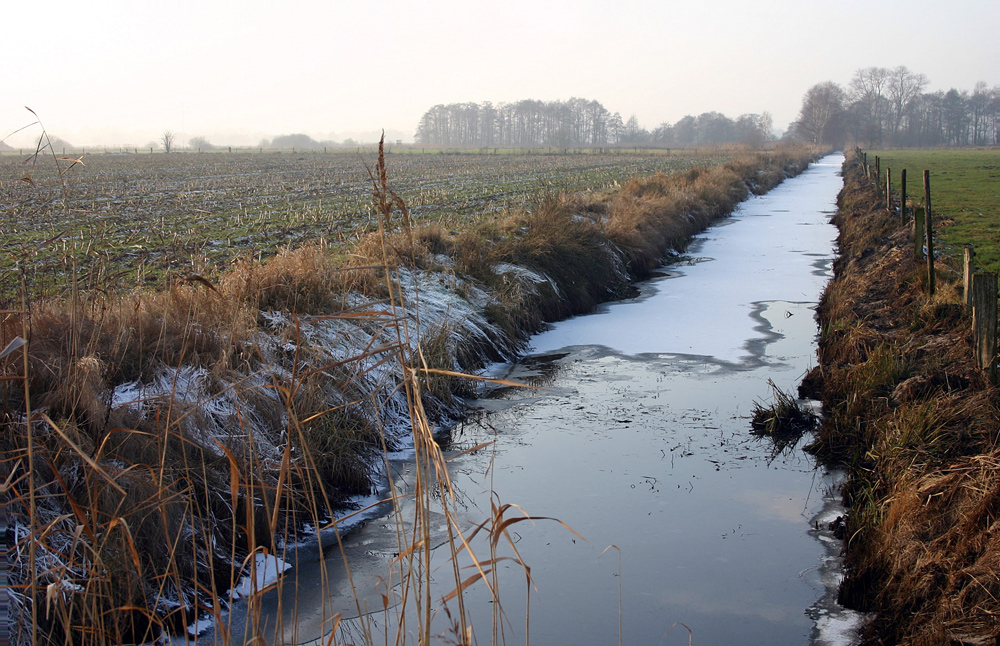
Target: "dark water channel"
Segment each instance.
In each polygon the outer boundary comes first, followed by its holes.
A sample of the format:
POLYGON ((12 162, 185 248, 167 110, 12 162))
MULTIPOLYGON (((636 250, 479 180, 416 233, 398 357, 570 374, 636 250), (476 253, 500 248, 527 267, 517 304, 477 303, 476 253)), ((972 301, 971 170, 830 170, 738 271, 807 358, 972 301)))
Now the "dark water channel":
MULTIPOLYGON (((521 522, 509 530, 520 554, 531 567, 530 644, 689 644, 847 644, 854 617, 840 613, 829 597, 837 579, 836 545, 826 533, 813 530, 838 513, 829 504, 837 475, 818 469, 813 458, 798 447, 782 452, 749 434, 753 402, 772 402, 771 382, 791 394, 815 360, 815 304, 830 274, 836 230, 829 222, 840 186, 841 155, 827 157, 765 196, 753 198, 691 245, 686 259, 642 286, 641 296, 559 324, 533 340, 534 352, 517 365, 504 367, 498 376, 531 384, 537 389, 500 388, 472 405, 477 412, 450 432, 450 450, 457 452, 489 440, 493 446, 453 460, 450 470, 469 526, 489 516, 491 500, 520 505, 527 514, 557 518, 580 536, 553 521, 521 522)), ((374 520, 345 539, 356 586, 373 607, 380 607, 377 594, 366 595, 395 548, 392 516, 374 520)), ((523 572, 513 561, 504 561, 500 581, 506 643, 525 643, 526 586, 523 572)), ((480 645, 490 643, 493 606, 484 585, 471 586, 465 600, 480 645)), ((324 619, 337 611, 352 615, 353 600, 338 610, 335 603, 312 613, 301 601, 295 639, 304 642, 322 635, 324 619)), ((453 587, 446 554, 440 556, 441 595, 453 587)), ((357 639, 358 624, 344 623, 339 640, 357 639)), ((378 613, 365 618, 377 635, 386 619, 378 613)), ((396 465, 401 486, 407 482, 409 467, 405 460, 396 465)), ((300 597, 309 590, 308 571, 295 584, 300 597)), ((442 616, 434 631, 448 644, 447 623, 442 616)))

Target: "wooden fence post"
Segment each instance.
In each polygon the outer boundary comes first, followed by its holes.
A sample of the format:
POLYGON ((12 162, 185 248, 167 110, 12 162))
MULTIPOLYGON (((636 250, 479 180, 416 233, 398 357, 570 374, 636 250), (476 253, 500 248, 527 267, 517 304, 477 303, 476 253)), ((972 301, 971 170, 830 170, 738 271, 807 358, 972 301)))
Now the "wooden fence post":
POLYGON ((901 172, 900 181, 901 203, 900 216, 901 220, 905 222, 906 216, 906 205, 907 201, 906 188, 906 169, 904 168, 901 172))
POLYGON ((934 256, 933 241, 932 211, 931 206, 931 193, 929 175, 929 170, 923 170, 923 177, 925 204, 925 220, 924 224, 926 243, 926 248, 928 291, 930 295, 934 295, 935 289, 934 256))
POLYGON ((973 322, 974 344, 978 366, 987 373, 988 378, 992 384, 997 385, 997 275, 993 273, 976 273, 973 278, 973 322))
POLYGON ((967 244, 964 248, 963 271, 963 293, 966 307, 971 308, 973 304, 972 301, 972 282, 974 271, 974 259, 975 253, 973 245, 967 244))

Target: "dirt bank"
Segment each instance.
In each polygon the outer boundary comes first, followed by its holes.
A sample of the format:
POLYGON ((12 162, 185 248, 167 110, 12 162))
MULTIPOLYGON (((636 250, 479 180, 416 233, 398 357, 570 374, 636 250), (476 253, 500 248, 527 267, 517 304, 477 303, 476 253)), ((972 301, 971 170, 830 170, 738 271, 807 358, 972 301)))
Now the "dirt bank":
POLYGON ((846 524, 847 573, 841 589, 841 603, 874 614, 864 633, 867 644, 1000 644, 1000 389, 990 385, 974 363, 970 315, 961 304, 960 276, 938 261, 936 296, 926 294, 923 264, 914 260, 911 225, 888 213, 877 199, 856 158, 849 155, 844 168, 845 186, 839 198, 840 259, 820 305, 820 365, 809 378, 821 383, 826 420, 814 447, 821 455, 844 462, 851 475, 843 493, 850 508, 846 524))

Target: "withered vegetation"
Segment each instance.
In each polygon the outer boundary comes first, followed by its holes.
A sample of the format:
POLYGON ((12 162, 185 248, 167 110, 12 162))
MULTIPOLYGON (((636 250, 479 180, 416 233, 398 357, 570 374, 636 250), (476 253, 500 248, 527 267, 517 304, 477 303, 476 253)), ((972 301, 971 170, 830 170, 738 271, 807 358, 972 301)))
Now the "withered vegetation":
MULTIPOLYGON (((388 188, 383 154, 371 174, 379 230, 346 247, 318 242, 284 250, 265 262, 245 259, 220 276, 178 275, 167 290, 84 289, 70 283, 64 299, 23 298, 0 311, 0 348, 12 348, 0 360, 0 412, 8 513, 16 528, 11 570, 16 641, 37 644, 141 643, 184 630, 196 617, 211 616, 221 626, 232 588, 253 569, 256 556, 278 553, 307 526, 326 527, 351 496, 371 491, 383 455, 408 431, 427 479, 415 496, 447 506, 448 474, 432 436, 433 419, 459 412, 455 397, 469 386, 457 374, 515 354, 544 322, 581 312, 624 293, 630 282, 647 276, 664 258, 752 192, 763 192, 806 167, 814 151, 783 150, 749 155, 723 165, 629 181, 620 191, 586 195, 542 194, 528 207, 500 213, 457 231, 434 224, 412 227, 404 201, 388 188), (447 319, 425 329, 419 326, 418 274, 478 303, 492 333, 456 338, 463 322, 447 319)), ((411 545, 399 547, 410 576, 427 576, 420 563, 431 543, 418 526, 411 545)), ((421 618, 420 640, 429 641, 431 606, 424 583, 413 583, 421 618)), ((456 579, 459 636, 468 636, 460 591, 488 574, 488 558, 479 574, 456 579)), ((494 519, 498 533, 509 524, 503 505, 494 519)), ((451 549, 461 550, 461 529, 456 526, 451 549)))
POLYGON ((820 365, 811 377, 822 382, 825 421, 813 448, 821 454, 840 461, 850 470, 844 498, 848 505, 846 578, 841 587, 841 602, 874 615, 864 632, 866 644, 995 644, 1000 637, 1000 392, 977 368, 973 353, 970 315, 962 308, 960 276, 943 257, 936 260, 937 292, 927 296, 925 263, 915 261, 911 224, 887 212, 863 174, 857 159, 849 158, 845 166, 845 187, 839 198, 840 256, 820 306, 820 365))

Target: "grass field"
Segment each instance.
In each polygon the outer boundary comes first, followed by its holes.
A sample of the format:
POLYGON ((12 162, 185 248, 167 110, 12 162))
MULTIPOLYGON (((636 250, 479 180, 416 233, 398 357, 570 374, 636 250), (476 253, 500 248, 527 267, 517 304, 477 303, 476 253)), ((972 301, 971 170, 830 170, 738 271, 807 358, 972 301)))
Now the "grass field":
POLYGON ((912 150, 868 151, 869 163, 878 155, 884 173, 887 167, 892 169, 894 190, 898 190, 899 171, 906 168, 908 177, 908 194, 921 205, 923 200, 922 171, 926 169, 930 172, 932 214, 934 218, 940 254, 948 258, 951 265, 957 268, 962 256, 962 247, 966 244, 975 244, 977 265, 987 271, 1000 273, 1000 149, 960 150, 939 149, 935 150, 912 150))
MULTIPOLYGON (((31 161, 11 154, 0 158, 0 301, 11 298, 24 278, 32 296, 65 295, 73 273, 86 287, 97 289, 163 285, 168 276, 190 274, 213 276, 239 257, 269 257, 282 248, 318 239, 337 244, 374 228, 376 219, 371 210, 371 182, 366 166, 374 163, 371 155, 350 153, 178 154, 101 154, 85 156, 79 165, 43 156, 31 161)), ((389 156, 393 188, 405 200, 416 223, 439 219, 446 227, 459 228, 466 221, 525 204, 540 194, 610 188, 632 177, 718 163, 729 158, 726 152, 674 152, 670 154, 626 153, 582 154, 413 154, 389 156)))

